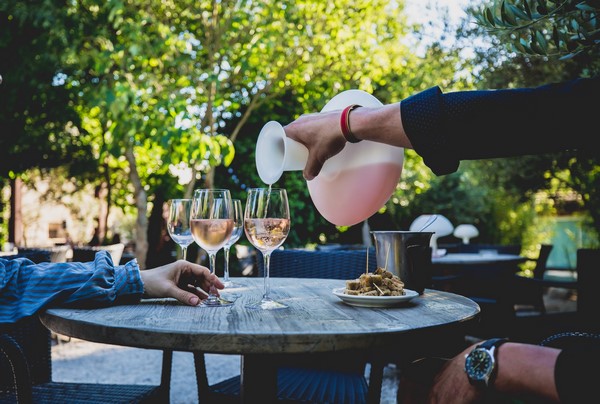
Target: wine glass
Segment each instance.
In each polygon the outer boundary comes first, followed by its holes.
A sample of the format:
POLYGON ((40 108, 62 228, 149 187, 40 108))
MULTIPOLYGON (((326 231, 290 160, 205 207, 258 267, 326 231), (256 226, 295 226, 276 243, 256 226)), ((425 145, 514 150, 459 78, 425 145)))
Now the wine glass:
POLYGON ((192 199, 172 199, 168 201, 169 211, 167 223, 167 227, 170 237, 181 247, 182 251, 183 260, 186 260, 187 249, 190 244, 194 242, 190 226, 190 216, 192 203, 192 199))
MULTIPOLYGON (((197 189, 194 193, 191 214, 191 228, 194 241, 209 254, 210 272, 215 274, 215 258, 218 251, 226 244, 232 233, 234 226, 232 202, 231 196, 229 190, 221 189, 197 189)), ((208 298, 202 301, 202 306, 211 307, 218 307, 230 305, 234 303, 219 297, 215 287, 211 285, 208 298)))
POLYGON ((244 230, 249 241, 262 253, 264 262, 264 293, 260 301, 247 304, 246 307, 252 309, 262 309, 266 310, 283 309, 289 307, 281 303, 274 301, 270 296, 269 270, 270 256, 271 252, 283 243, 287 237, 290 229, 290 215, 286 189, 267 188, 249 188, 244 215, 244 230))
POLYGON ((244 222, 241 200, 237 199, 232 199, 233 205, 234 227, 231 236, 227 242, 224 246, 224 256, 225 260, 224 273, 223 283, 225 286, 225 288, 234 288, 240 286, 232 282, 229 278, 229 251, 232 246, 239 240, 243 231, 243 220, 244 222))

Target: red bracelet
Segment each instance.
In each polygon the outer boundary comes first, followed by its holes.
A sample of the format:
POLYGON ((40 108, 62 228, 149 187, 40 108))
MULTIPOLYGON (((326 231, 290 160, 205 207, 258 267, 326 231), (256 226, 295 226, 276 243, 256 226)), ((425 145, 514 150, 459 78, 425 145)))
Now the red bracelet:
POLYGON ((355 137, 350 128, 349 117, 351 111, 361 106, 362 105, 353 104, 346 107, 342 112, 340 120, 340 124, 342 133, 346 140, 351 143, 357 143, 362 140, 355 137))

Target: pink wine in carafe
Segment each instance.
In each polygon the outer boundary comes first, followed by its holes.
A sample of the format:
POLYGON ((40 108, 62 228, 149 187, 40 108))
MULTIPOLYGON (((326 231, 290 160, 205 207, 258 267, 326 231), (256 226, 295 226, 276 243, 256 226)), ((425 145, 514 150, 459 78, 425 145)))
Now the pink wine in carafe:
POLYGON ((307 183, 313 202, 321 215, 333 224, 349 226, 361 222, 375 213, 386 203, 396 188, 402 168, 401 164, 387 162, 352 168, 340 171, 335 177, 319 176, 307 183))

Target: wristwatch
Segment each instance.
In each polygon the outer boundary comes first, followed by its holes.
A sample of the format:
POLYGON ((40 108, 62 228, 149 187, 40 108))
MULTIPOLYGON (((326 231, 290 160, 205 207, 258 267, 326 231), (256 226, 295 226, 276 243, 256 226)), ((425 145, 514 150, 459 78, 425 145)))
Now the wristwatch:
POLYGON ((508 341, 506 338, 495 338, 487 340, 474 348, 466 357, 465 364, 465 370, 471 384, 478 386, 489 387, 493 382, 497 368, 495 354, 496 351, 499 346, 508 341))

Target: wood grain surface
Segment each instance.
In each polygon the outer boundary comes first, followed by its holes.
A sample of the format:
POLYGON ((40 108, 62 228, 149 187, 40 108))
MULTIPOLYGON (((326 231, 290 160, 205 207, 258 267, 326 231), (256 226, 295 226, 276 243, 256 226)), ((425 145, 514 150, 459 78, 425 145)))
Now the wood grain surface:
POLYGON ((232 354, 271 354, 284 353, 331 352, 349 349, 386 349, 397 344, 402 336, 413 333, 426 333, 465 322, 476 317, 480 307, 471 300, 455 294, 427 289, 424 294, 400 306, 392 308, 361 308, 347 305, 332 293, 333 288, 344 287, 344 280, 276 278, 270 280, 272 297, 289 305, 289 309, 270 311, 251 310, 244 307, 244 303, 260 298, 263 288, 263 280, 259 278, 232 278, 245 287, 221 292, 226 297, 234 293, 239 296, 233 306, 213 308, 185 306, 171 299, 144 300, 138 304, 89 309, 54 308, 41 315, 42 322, 50 329, 61 334, 92 341, 135 347, 232 354))

